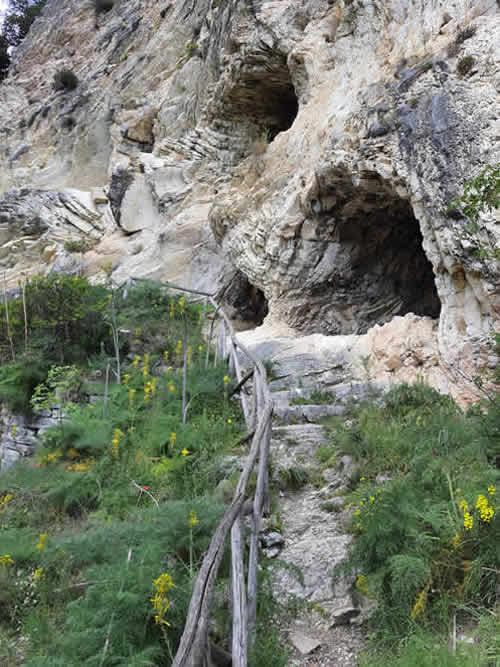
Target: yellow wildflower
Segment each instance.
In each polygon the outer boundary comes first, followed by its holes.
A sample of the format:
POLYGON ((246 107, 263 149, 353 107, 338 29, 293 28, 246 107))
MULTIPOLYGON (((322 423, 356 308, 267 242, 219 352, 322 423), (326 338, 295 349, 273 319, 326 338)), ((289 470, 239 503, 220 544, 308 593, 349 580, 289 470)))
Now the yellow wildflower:
POLYGON ((488 500, 486 496, 482 494, 478 496, 475 507, 479 510, 481 520, 486 523, 490 522, 494 515, 494 509, 488 505, 488 500))
POLYGON ((14 561, 9 554, 4 554, 6 555, 0 555, 0 566, 5 567, 5 568, 13 564, 15 562, 14 561))
POLYGON ((184 448, 183 449, 181 452, 181 455, 184 457, 188 456, 190 452, 189 451, 188 449, 184 448))
POLYGON ((413 608, 411 612, 411 619, 415 620, 424 612, 427 599, 428 586, 426 586, 418 595, 414 604, 413 608))
POLYGON ((496 491, 496 490, 495 486, 491 485, 489 485, 488 488, 488 492, 490 495, 494 495, 496 491))
POLYGON ((169 382, 168 387, 171 392, 175 392, 176 388, 175 390, 175 385, 171 382, 169 382))
POLYGON ((163 353, 163 357, 165 362, 168 362, 169 357, 169 353, 168 350, 165 350, 163 353))
POLYGON ((12 500, 14 496, 12 494, 8 493, 7 492, 0 500, 0 515, 4 512, 6 508, 8 503, 12 500))
POLYGON ((201 352, 199 353, 203 352, 203 347, 204 346, 200 345, 198 347, 198 352, 201 352))
POLYGON ((16 433, 18 429, 17 425, 13 425, 12 429, 12 433, 11 434, 13 439, 15 439, 16 435, 16 433))
POLYGON ((153 608, 156 613, 154 617, 155 623, 170 626, 170 624, 164 619, 165 615, 170 607, 170 601, 168 598, 168 592, 170 588, 174 586, 173 580, 169 574, 163 572, 157 579, 152 582, 155 590, 154 595, 150 600, 152 604, 153 608))
POLYGON ((40 580, 45 578, 44 568, 36 568, 33 573, 33 579, 36 581, 40 580))
POLYGON ((123 384, 126 385, 127 385, 130 379, 130 374, 125 374, 123 378, 123 384))
POLYGON ((232 422, 232 421, 229 417, 227 420, 228 425, 229 424, 233 423, 232 422))
POLYGON ((119 449, 119 443, 122 433, 120 429, 115 429, 114 434, 112 441, 112 454, 115 458, 118 457, 119 449))
POLYGON ((195 512, 192 510, 190 511, 189 524, 191 527, 199 523, 199 521, 197 517, 195 512))
POLYGON ((466 510, 464 512, 464 528, 469 531, 472 530, 473 524, 473 518, 471 514, 466 510))
POLYGON ((227 386, 230 380, 229 376, 227 375, 225 375, 223 379, 224 386, 227 386))
POLYGON ((132 407, 134 403, 134 401, 136 390, 132 388, 129 391, 129 407, 132 407))
POLYGON ((171 445, 175 445, 176 441, 176 434, 175 432, 171 432, 170 436, 170 440, 169 440, 171 445))
POLYGON ((135 368, 138 368, 139 363, 141 359, 140 355, 136 355, 135 359, 133 363, 133 367, 135 368))
POLYGON ((46 542, 47 536, 46 532, 42 534, 40 534, 40 537, 39 542, 36 547, 39 552, 41 552, 44 550, 46 542))

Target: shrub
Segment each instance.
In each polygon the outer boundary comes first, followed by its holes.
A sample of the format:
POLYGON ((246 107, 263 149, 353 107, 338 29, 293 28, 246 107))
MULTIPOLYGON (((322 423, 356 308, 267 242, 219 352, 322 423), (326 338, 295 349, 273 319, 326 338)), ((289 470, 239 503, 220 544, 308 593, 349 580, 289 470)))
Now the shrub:
POLYGON ((64 248, 67 252, 72 253, 83 253, 87 252, 91 248, 93 244, 87 239, 71 239, 64 242, 64 248))
POLYGON ((455 44, 461 44, 468 39, 469 39, 475 35, 478 27, 474 25, 470 25, 459 31, 455 39, 455 44))
POLYGON ((78 79, 72 70, 67 69, 63 69, 58 71, 54 74, 53 80, 53 84, 54 90, 58 91, 60 90, 65 91, 70 91, 75 89, 78 85, 78 79))
POLYGON ((473 66, 475 62, 474 56, 469 55, 462 58, 458 61, 457 66, 457 72, 460 76, 464 76, 469 73, 473 66))
POLYGON ((352 530, 356 537, 342 569, 362 575, 363 591, 376 598, 378 605, 373 621, 376 625, 379 639, 394 642, 414 632, 418 626, 446 629, 450 615, 457 609, 462 609, 463 620, 467 618, 466 608, 490 608, 496 600, 496 573, 500 566, 500 509, 496 499, 500 473, 495 464, 495 439, 498 443, 499 410, 494 401, 476 414, 463 415, 451 400, 422 385, 404 385, 389 392, 382 406, 372 405, 362 406, 353 417, 349 428, 336 427, 333 440, 340 451, 350 453, 358 459, 362 472, 349 499, 352 513, 352 530), (376 483, 381 472, 388 481, 376 483))

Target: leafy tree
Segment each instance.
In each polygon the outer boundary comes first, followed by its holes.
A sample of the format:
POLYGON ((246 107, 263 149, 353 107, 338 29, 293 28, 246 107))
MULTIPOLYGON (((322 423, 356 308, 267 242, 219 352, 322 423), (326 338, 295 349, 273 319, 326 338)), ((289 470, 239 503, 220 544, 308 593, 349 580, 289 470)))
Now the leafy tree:
POLYGON ((10 56, 8 52, 9 45, 6 37, 2 34, 0 34, 0 82, 7 76, 8 70, 10 63, 10 56))
POLYGON ((9 5, 4 21, 2 34, 10 47, 17 47, 28 33, 33 22, 40 14, 42 9, 47 0, 10 0, 9 5))
POLYGON ((5 16, 0 37, 0 83, 7 75, 11 60, 9 50, 18 46, 27 34, 33 22, 39 15, 47 0, 9 0, 9 4, 5 16))

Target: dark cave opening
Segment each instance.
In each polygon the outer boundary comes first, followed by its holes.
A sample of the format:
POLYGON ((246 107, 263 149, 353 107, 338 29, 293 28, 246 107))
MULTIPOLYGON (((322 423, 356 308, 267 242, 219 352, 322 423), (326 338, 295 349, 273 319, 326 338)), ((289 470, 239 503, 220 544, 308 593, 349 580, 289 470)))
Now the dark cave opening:
POLYGON ((392 185, 374 172, 364 171, 355 179, 346 169, 335 169, 319 175, 316 188, 309 193, 309 239, 313 228, 316 241, 326 241, 323 252, 333 257, 327 276, 310 287, 308 301, 304 302, 304 288, 300 292, 300 302, 292 311, 289 323, 303 330, 334 334, 364 333, 375 324, 384 324, 397 315, 402 316, 411 313, 420 316, 439 317, 441 305, 435 284, 433 268, 424 251, 421 230, 409 201, 398 194, 392 185))
POLYGON ((244 322, 253 326, 260 326, 268 313, 268 303, 263 291, 251 284, 246 276, 240 271, 235 271, 230 280, 226 285, 219 293, 217 297, 226 309, 226 311, 230 317, 244 322))
POLYGON ((243 64, 236 77, 236 81, 226 93, 224 101, 224 108, 225 114, 230 116, 232 121, 240 125, 247 126, 249 136, 261 136, 265 134, 268 141, 272 141, 281 132, 288 130, 293 124, 299 109, 299 103, 285 57, 277 52, 269 51, 264 59, 260 53, 258 57, 248 56, 248 60, 243 64))
MULTIPOLYGON (((418 223, 408 202, 397 198, 388 198, 382 203, 374 197, 373 202, 376 206, 370 211, 357 216, 357 224, 348 223, 339 228, 339 240, 341 244, 352 246, 351 267, 354 281, 364 283, 364 308, 367 319, 373 319, 373 324, 390 319, 391 314, 404 315, 411 312, 422 316, 439 317, 441 304, 436 290, 432 266, 425 254, 422 245, 423 239, 418 223), (380 310, 380 318, 376 313, 380 310)), ((365 198, 364 205, 369 204, 369 199, 365 198)))

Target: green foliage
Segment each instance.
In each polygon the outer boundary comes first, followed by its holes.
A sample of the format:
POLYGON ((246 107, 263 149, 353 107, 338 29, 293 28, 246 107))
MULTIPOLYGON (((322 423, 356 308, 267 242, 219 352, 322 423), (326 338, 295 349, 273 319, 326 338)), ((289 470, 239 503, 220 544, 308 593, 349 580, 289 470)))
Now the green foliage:
POLYGON ((348 558, 340 569, 358 573, 363 579, 363 588, 376 598, 378 605, 372 620, 379 640, 392 643, 414 632, 417 626, 446 629, 451 612, 473 608, 489 608, 496 600, 496 573, 500 567, 500 509, 496 499, 500 473, 497 463, 499 441, 500 411, 494 402, 466 416, 447 398, 422 385, 403 385, 390 390, 382 404, 369 404, 361 407, 353 416, 349 428, 335 423, 330 427, 332 440, 339 452, 352 454, 360 463, 360 476, 349 499, 352 513, 352 530, 355 535, 348 558), (382 485, 375 480, 382 472, 389 480, 382 485))
POLYGON ((293 398, 290 402, 291 405, 306 405, 311 404, 320 405, 324 404, 327 405, 331 405, 335 399, 334 395, 330 392, 318 390, 313 390, 310 395, 305 397, 299 396, 293 398))
MULTIPOLYGON (((72 239, 65 241, 64 248, 67 252, 74 253, 84 253, 88 251, 92 247, 92 243, 85 239, 72 239)), ((68 124, 72 126, 73 122, 71 118, 67 120, 68 124)))
POLYGON ((293 490, 297 490, 303 487, 311 480, 307 469, 301 466, 293 466, 291 467, 280 471, 280 487, 293 490))
POLYGON ((475 178, 465 183, 462 195, 450 203, 449 210, 457 210, 469 219, 472 223, 476 223, 481 212, 493 210, 500 207, 500 165, 489 165, 475 178))
POLYGON ((271 587, 271 569, 265 565, 260 568, 259 575, 257 605, 258 605, 255 643, 249 654, 249 667, 285 667, 288 663, 288 654, 286 648, 281 644, 279 630, 283 616, 283 611, 274 600, 271 587))
POLYGON ((49 409, 57 401, 66 403, 78 400, 80 394, 81 382, 80 370, 75 366, 52 366, 49 370, 46 379, 37 385, 31 396, 30 403, 35 412, 44 409, 49 409))
POLYGON ((368 651, 361 658, 359 667, 384 667, 388 665, 392 667, 483 667, 486 663, 482 661, 480 648, 469 645, 459 645, 454 655, 447 645, 443 643, 442 638, 431 633, 427 634, 420 633, 410 637, 395 653, 393 648, 389 651, 368 651))
POLYGON ((40 14, 47 0, 9 0, 8 7, 4 19, 2 29, 2 35, 9 47, 17 47, 28 33, 33 22, 40 14))
MULTIPOLYGON (((28 350, 47 362, 68 363, 83 361, 100 349, 102 343, 109 339, 109 330, 104 316, 108 301, 108 294, 105 288, 90 285, 87 279, 63 274, 51 274, 47 276, 36 276, 26 281, 25 290, 28 336, 27 340, 28 350)), ((21 354, 25 349, 25 326, 23 302, 20 295, 8 301, 10 328, 16 353, 21 354)), ((5 310, 0 311, 0 358, 5 361, 10 358, 10 348, 5 310)))
POLYGON ((475 58, 471 54, 460 59, 457 64, 457 73, 461 76, 465 76, 472 68, 475 62, 475 58))
POLYGON ((72 70, 66 69, 59 70, 54 74, 53 81, 53 86, 54 90, 59 91, 70 91, 75 89, 78 85, 78 79, 72 70))
POLYGON ((19 359, 15 362, 11 362, 0 366, 0 401, 5 403, 14 413, 31 414, 30 397, 37 385, 45 379, 48 368, 48 364, 36 356, 26 356, 19 359))

